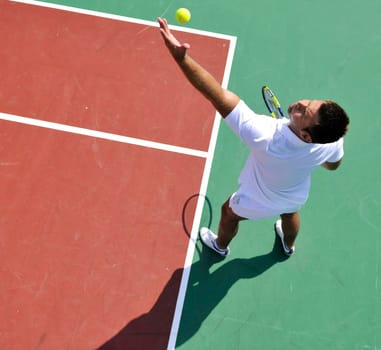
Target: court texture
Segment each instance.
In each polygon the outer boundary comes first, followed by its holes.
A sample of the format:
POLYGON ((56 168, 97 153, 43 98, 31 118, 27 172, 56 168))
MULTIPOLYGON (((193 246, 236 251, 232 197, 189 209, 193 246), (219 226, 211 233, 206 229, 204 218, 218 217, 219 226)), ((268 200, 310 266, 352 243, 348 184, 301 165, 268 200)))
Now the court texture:
POLYGON ((372 350, 381 349, 381 192, 380 151, 381 118, 378 105, 381 76, 381 31, 378 24, 381 13, 380 1, 297 0, 293 1, 117 0, 72 0, 45 2, 0 0, 0 138, 0 350, 64 350, 259 349, 319 349, 372 350), (301 211, 302 223, 294 257, 285 260, 273 230, 274 219, 244 222, 231 245, 231 255, 223 260, 201 245, 196 233, 202 224, 217 230, 221 205, 237 187, 237 178, 249 152, 230 131, 210 104, 188 83, 165 48, 156 23, 157 16, 166 17, 179 40, 191 43, 190 54, 214 75, 223 86, 235 92, 259 113, 266 113, 260 91, 264 84, 274 89, 284 107, 299 99, 334 99, 344 106, 351 118, 350 130, 345 140, 345 159, 339 170, 331 172, 319 168, 313 175, 309 201, 301 211), (192 13, 191 21, 181 26, 173 18, 178 7, 188 7, 192 13))

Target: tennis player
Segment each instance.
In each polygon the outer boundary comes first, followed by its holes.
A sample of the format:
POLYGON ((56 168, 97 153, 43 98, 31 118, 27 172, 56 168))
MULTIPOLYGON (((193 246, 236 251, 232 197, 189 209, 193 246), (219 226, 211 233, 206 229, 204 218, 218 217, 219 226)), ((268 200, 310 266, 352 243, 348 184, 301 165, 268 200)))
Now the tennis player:
POLYGON ((200 238, 204 244, 222 256, 227 256, 230 252, 229 243, 237 233, 240 220, 250 219, 255 220, 270 217, 281 217, 275 223, 274 228, 282 243, 284 253, 289 257, 295 252, 295 240, 299 231, 300 221, 298 212, 307 200, 310 187, 310 176, 313 170, 320 166, 330 170, 336 170, 340 165, 344 154, 343 145, 343 137, 348 130, 349 119, 345 111, 336 102, 323 100, 300 100, 290 105, 288 109, 289 119, 276 119, 257 114, 252 110, 234 93, 221 87, 217 80, 188 54, 189 44, 179 42, 170 31, 166 20, 159 18, 160 32, 169 51, 191 84, 210 101, 236 135, 250 148, 250 154, 238 180, 239 188, 222 206, 217 236, 209 228, 200 228, 200 238))

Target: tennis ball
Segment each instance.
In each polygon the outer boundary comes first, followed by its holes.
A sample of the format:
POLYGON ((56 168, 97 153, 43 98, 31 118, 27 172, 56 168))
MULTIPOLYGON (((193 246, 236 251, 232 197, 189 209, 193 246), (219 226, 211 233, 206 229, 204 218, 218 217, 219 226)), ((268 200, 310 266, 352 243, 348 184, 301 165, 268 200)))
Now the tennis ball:
POLYGON ((191 14, 189 10, 185 8, 179 8, 176 12, 176 20, 181 23, 185 23, 189 21, 191 17, 191 14))

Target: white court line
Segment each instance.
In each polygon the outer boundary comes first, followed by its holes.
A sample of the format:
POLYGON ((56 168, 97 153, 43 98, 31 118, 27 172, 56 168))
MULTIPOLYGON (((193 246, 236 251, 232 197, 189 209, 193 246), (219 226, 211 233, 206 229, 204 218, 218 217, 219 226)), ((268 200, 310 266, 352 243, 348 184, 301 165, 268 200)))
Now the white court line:
MULTIPOLYGON (((66 11, 88 15, 111 19, 121 21, 135 23, 155 27, 159 26, 156 21, 151 21, 145 20, 124 16, 112 14, 91 10, 79 8, 75 7, 43 2, 34 0, 10 0, 13 2, 21 3, 66 11)), ((187 27, 178 26, 174 25, 170 25, 171 29, 180 31, 190 33, 222 39, 235 41, 236 37, 234 36, 218 33, 200 30, 187 27)))
POLYGON ((9 114, 3 113, 0 112, 0 119, 18 123, 30 125, 69 133, 87 136, 112 141, 134 145, 150 148, 193 156, 207 158, 207 152, 193 149, 155 142, 147 140, 124 136, 110 133, 73 126, 51 122, 9 114))
MULTIPOLYGON (((176 342, 178 334, 183 307, 193 259, 202 214, 205 198, 205 196, 198 196, 198 200, 190 238, 187 251, 177 302, 167 350, 171 350, 175 349, 176 342)), ((218 113, 216 113, 213 127, 205 166, 199 193, 202 194, 206 194, 213 160, 216 146, 221 117, 218 113)), ((236 45, 236 37, 229 36, 230 44, 222 84, 222 86, 227 89, 236 45)))
MULTIPOLYGON (((181 282, 169 339, 167 350, 173 350, 175 348, 185 296, 198 235, 198 229, 201 221, 201 217, 205 200, 203 196, 199 195, 190 238, 188 245, 181 282)), ((89 10, 66 6, 41 2, 32 0, 11 0, 11 1, 73 12, 116 20, 129 22, 156 27, 158 26, 157 22, 150 21, 110 14, 89 10)), ((228 55, 223 78, 222 87, 227 88, 230 75, 237 38, 234 36, 182 27, 178 26, 170 25, 171 29, 195 34, 199 35, 212 37, 226 40, 230 42, 228 55)), ((199 194, 206 194, 216 145, 217 141, 217 137, 221 119, 220 115, 216 112, 215 116, 208 152, 194 151, 200 156, 206 157, 206 163, 202 179, 199 194)))

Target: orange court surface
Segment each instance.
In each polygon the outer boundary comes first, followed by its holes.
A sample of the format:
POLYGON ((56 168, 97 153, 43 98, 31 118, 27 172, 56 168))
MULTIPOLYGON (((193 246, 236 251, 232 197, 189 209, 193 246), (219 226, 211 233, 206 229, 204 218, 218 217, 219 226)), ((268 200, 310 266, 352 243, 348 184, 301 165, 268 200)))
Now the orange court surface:
MULTIPOLYGON (((156 24, 134 22, 127 19, 106 17, 7 1, 0 1, 1 38, 0 127, 0 190, 1 230, 0 349, 116 349, 117 341, 123 341, 124 349, 166 349, 175 311, 189 239, 183 230, 181 212, 188 197, 200 192, 213 144, 211 139, 216 126, 215 110, 184 79, 163 44, 156 24), (160 312, 145 318, 160 298, 160 312)), ((224 78, 231 42, 227 39, 187 32, 181 34, 194 45, 193 55, 222 82, 224 78)), ((193 220, 195 208, 188 218, 193 220)))

